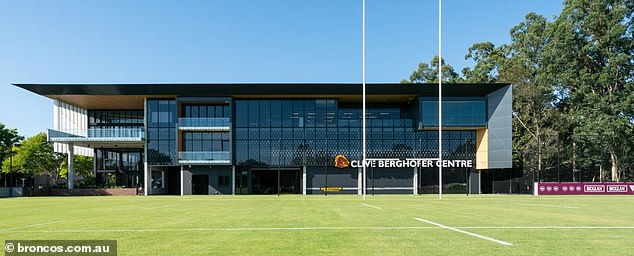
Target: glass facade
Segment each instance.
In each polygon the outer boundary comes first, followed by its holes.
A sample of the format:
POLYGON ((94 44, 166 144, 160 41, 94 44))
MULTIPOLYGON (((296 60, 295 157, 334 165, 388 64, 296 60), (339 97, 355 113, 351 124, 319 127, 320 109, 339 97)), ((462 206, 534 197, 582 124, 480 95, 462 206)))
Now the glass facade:
POLYGON ((144 123, 143 110, 88 110, 88 128, 136 128, 143 127, 144 123))
POLYGON ((214 118, 227 117, 231 117, 231 107, 228 105, 214 105, 192 104, 182 105, 182 110, 181 117, 194 118, 214 118))
MULTIPOLYGON (((442 118, 443 126, 452 127, 486 127, 487 115, 485 98, 462 98, 448 97, 443 99, 443 116, 442 118)), ((423 127, 438 127, 438 101, 437 97, 420 97, 420 119, 423 127)))
MULTIPOLYGON (((361 137, 362 129, 361 108, 356 104, 351 105, 339 104, 337 100, 331 99, 274 100, 235 100, 235 164, 253 166, 329 166, 335 155, 344 154, 350 159, 361 159, 361 137)), ((417 131, 413 112, 410 103, 400 105, 383 105, 369 106, 366 111, 367 121, 367 158, 408 158, 421 157, 430 158, 437 157, 437 131, 417 131)), ((450 159, 475 159, 475 131, 444 131, 443 136, 444 157, 450 159)))
POLYGON ((230 151, 231 148, 230 143, 230 132, 183 132, 182 136, 183 138, 183 144, 182 144, 184 151, 193 152, 223 151, 230 151))
MULTIPOLYGON (((95 148, 94 155, 96 178, 96 185, 100 187, 134 187, 143 182, 143 149, 102 148, 95 148)), ((88 125, 87 136, 90 138, 142 138, 144 122, 143 110, 88 110, 88 125)))
POLYGON ((172 99, 147 99, 147 133, 146 137, 147 149, 147 161, 149 165, 178 165, 178 159, 177 140, 176 141, 177 132, 176 127, 177 113, 176 101, 172 99))
POLYGON ((217 161, 221 161, 230 165, 231 145, 230 121, 231 115, 231 105, 227 104, 183 104, 181 107, 181 118, 179 118, 179 125, 185 125, 186 129, 193 127, 209 128, 214 127, 226 127, 226 130, 203 131, 193 131, 181 130, 180 136, 181 138, 181 152, 178 159, 185 162, 192 161, 206 161, 210 163, 219 163, 217 161))
POLYGON ((95 150, 95 157, 94 157, 96 172, 96 185, 102 187, 135 187, 139 184, 143 183, 143 156, 142 149, 107 149, 99 148, 95 150))

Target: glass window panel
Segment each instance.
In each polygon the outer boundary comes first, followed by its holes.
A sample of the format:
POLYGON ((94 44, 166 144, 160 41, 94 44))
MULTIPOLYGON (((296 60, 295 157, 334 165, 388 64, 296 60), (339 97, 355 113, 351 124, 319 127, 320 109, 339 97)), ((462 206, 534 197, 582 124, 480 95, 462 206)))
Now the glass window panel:
POLYGON ((199 114, 199 107, 196 105, 195 105, 191 107, 192 115, 192 117, 197 118, 199 114))
POLYGON ((271 127, 281 127, 282 123, 282 112, 281 107, 282 105, 280 100, 273 100, 272 99, 270 108, 271 110, 271 127))
POLYGON ((292 127, 293 123, 293 101, 289 100, 283 100, 282 103, 282 110, 281 108, 282 114, 282 126, 285 127, 292 127))
MULTIPOLYGON (((202 151, 219 151, 221 150, 216 150, 214 146, 213 148, 212 145, 212 141, 208 140, 203 140, 202 143, 202 151)), ((214 141, 213 141, 214 144, 216 142, 214 141)))
POLYGON ((223 117, 229 117, 233 116, 231 114, 231 106, 227 105, 223 105, 222 110, 223 108, 223 117))
POLYGON ((211 148, 211 151, 222 151, 222 141, 218 140, 214 140, 211 148))
POLYGON ((259 125, 259 102, 254 100, 250 100, 252 101, 248 101, 249 107, 248 113, 249 113, 248 117, 249 127, 258 127, 259 125))
POLYGON ((262 100, 260 101, 259 102, 259 116, 260 114, 259 125, 261 127, 270 127, 270 102, 267 100, 262 100))

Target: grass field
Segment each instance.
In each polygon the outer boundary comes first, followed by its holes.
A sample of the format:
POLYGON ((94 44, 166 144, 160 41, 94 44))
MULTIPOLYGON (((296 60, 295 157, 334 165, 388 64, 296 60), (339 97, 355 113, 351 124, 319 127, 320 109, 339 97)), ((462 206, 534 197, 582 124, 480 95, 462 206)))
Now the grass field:
POLYGON ((550 197, 491 195, 470 196, 460 195, 446 195, 442 201, 434 195, 386 195, 371 197, 364 201, 358 196, 333 195, 319 196, 285 195, 281 196, 163 196, 141 197, 52 197, 0 199, 0 240, 28 239, 49 240, 76 239, 117 240, 119 255, 421 255, 634 255, 634 196, 580 196, 550 197))

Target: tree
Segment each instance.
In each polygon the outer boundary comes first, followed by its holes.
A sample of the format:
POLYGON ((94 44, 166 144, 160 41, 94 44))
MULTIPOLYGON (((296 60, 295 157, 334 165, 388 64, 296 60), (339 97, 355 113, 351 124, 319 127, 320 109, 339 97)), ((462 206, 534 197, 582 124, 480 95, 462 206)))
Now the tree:
POLYGON ((632 150, 631 136, 634 117, 634 84, 634 45, 633 36, 634 2, 626 0, 566 0, 561 14, 548 29, 549 41, 543 52, 543 62, 545 66, 546 80, 555 86, 555 94, 558 98, 556 102, 563 113, 570 118, 571 134, 569 138, 575 147, 573 155, 580 151, 575 146, 582 141, 587 141, 586 146, 606 148, 611 168, 611 180, 620 181, 619 161, 629 155, 632 150))
MULTIPOLYGON (((95 179, 93 167, 93 157, 79 155, 75 155, 73 159, 74 161, 74 170, 76 177, 80 178, 80 184, 86 186, 94 184, 94 179, 95 179)), ((64 160, 62 164, 59 175, 63 178, 67 178, 68 166, 67 155, 64 155, 64 160)))
POLYGON ((496 47, 492 42, 480 42, 472 45, 468 50, 467 56, 466 54, 464 59, 473 59, 476 63, 473 69, 467 67, 462 70, 463 75, 466 82, 479 83, 493 83, 498 81, 499 77, 499 68, 504 64, 508 54, 508 46, 496 47))
MULTIPOLYGON (((438 82, 438 66, 439 60, 438 56, 434 56, 430 63, 431 64, 423 63, 419 63, 417 70, 413 71, 408 80, 404 79, 400 82, 406 84, 413 83, 434 83, 438 82)), ((453 67, 447 64, 443 58, 442 63, 442 76, 443 82, 449 82, 451 83, 460 82, 461 80, 460 76, 454 71, 453 67)))
MULTIPOLYGON (((64 166, 64 163, 66 158, 64 154, 54 152, 52 143, 48 142, 44 133, 40 133, 21 142, 21 146, 15 148, 16 152, 13 158, 13 163, 14 169, 17 169, 19 173, 34 175, 49 175, 56 185, 59 180, 60 173, 64 166)), ((3 161, 3 170, 7 170, 9 163, 8 158, 3 161)))
MULTIPOLYGON (((23 137, 19 136, 16 129, 10 129, 6 128, 4 124, 0 123, 0 162, 3 162, 7 158, 9 158, 9 154, 11 154, 11 150, 13 150, 13 146, 23 139, 23 137)), ((3 172, 8 172, 8 165, 7 168, 2 168, 3 172)))
POLYGON ((466 82, 479 83, 504 82, 513 84, 513 107, 515 118, 513 122, 513 143, 515 152, 530 152, 537 155, 537 169, 541 171, 543 167, 544 158, 556 156, 556 141, 553 136, 559 134, 552 126, 557 115, 552 104, 553 93, 552 86, 542 77, 548 75, 543 72, 541 53, 548 41, 548 37, 545 32, 549 23, 544 17, 535 13, 528 13, 524 21, 515 26, 510 30, 511 42, 497 47, 491 42, 482 42, 472 45, 464 59, 471 59, 476 62, 473 69, 469 68, 462 69, 466 82))

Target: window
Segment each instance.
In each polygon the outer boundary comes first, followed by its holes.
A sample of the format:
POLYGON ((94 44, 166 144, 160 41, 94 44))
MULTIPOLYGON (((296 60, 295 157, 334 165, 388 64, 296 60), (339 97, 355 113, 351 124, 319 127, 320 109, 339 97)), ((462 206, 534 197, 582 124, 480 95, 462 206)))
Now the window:
POLYGON ((196 152, 227 151, 230 151, 230 137, 228 132, 183 132, 183 147, 185 151, 196 152))
MULTIPOLYGON (((484 98, 468 99, 455 98, 451 99, 443 100, 443 126, 464 127, 486 127, 486 120, 487 116, 486 105, 486 101, 484 98)), ((438 126, 438 100, 434 98, 423 97, 420 101, 420 121, 424 127, 433 127, 438 126)))
POLYGON ((88 110, 88 124, 89 128, 124 128, 143 127, 143 110, 88 110))
POLYGON ((175 137, 177 133, 175 126, 176 106, 175 100, 155 99, 147 99, 147 114, 149 120, 147 130, 147 154, 148 164, 153 165, 174 165, 177 158, 177 150, 175 137))

